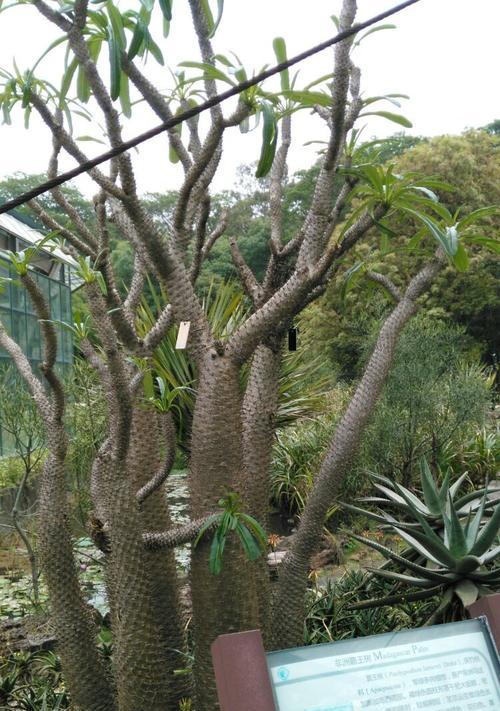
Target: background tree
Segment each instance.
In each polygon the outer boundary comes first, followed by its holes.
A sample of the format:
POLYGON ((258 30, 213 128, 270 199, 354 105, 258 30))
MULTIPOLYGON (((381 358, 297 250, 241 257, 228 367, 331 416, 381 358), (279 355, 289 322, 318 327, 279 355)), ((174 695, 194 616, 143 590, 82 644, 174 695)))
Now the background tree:
POLYGON ((425 455, 434 471, 443 461, 446 449, 453 442, 458 446, 468 432, 483 425, 491 400, 490 386, 485 369, 468 360, 466 339, 462 330, 435 319, 416 317, 408 327, 399 342, 393 367, 382 398, 364 439, 362 460, 375 464, 379 473, 402 482, 406 487, 411 486, 419 459, 425 455))
MULTIPOLYGON (((363 268, 351 274, 349 270, 360 262, 370 263, 375 270, 380 269, 397 281, 408 276, 421 259, 419 253, 409 247, 412 243, 406 238, 416 230, 416 221, 401 213, 386 224, 391 230, 385 235, 375 235, 357 246, 345 263, 346 280, 332 282, 321 299, 307 309, 302 324, 303 335, 309 347, 329 354, 332 366, 344 377, 352 378, 358 376, 366 335, 374 324, 386 314, 387 304, 373 283, 363 278, 363 268)), ((436 189, 441 201, 452 214, 460 208, 462 216, 500 203, 500 167, 497 159, 498 139, 482 130, 466 132, 459 136, 442 136, 422 140, 389 160, 400 173, 411 170, 423 175, 433 175, 448 185, 449 189, 436 189)), ((489 365, 496 364, 499 350, 497 322, 500 314, 498 243, 493 245, 493 251, 483 250, 479 244, 469 251, 469 266, 465 274, 445 267, 424 299, 427 309, 440 318, 447 318, 464 329, 474 340, 469 342, 472 348, 479 349, 482 359, 489 365)), ((500 222, 498 210, 484 216, 481 231, 485 238, 497 239, 500 222)), ((385 159, 385 147, 381 154, 385 159)))
MULTIPOLYGON (((185 650, 184 627, 173 547, 198 538, 191 555, 190 586, 194 651, 193 684, 196 711, 212 711, 216 704, 209 645, 218 634, 261 626, 269 646, 296 645, 301 639, 309 562, 321 535, 324 519, 349 468, 389 372, 400 333, 446 258, 460 264, 469 227, 450 233, 430 189, 435 182, 399 176, 357 151, 353 127, 364 106, 373 103, 360 95, 360 73, 350 57, 352 39, 334 46, 333 80, 297 92, 297 81, 284 70, 277 93, 262 87, 244 92, 229 112, 213 106, 207 126, 190 119, 184 136, 173 128, 168 134, 172 158, 179 161, 185 174, 167 223, 153 217, 138 193, 131 155, 124 153, 112 161, 109 174, 96 167, 89 172, 98 188, 91 222, 81 215, 59 188, 51 195, 71 222, 63 225, 35 201, 30 207, 46 227, 55 230, 78 262, 95 338, 85 321, 74 325, 79 346, 100 377, 106 399, 108 430, 92 466, 91 489, 94 522, 100 527, 113 635, 113 680, 109 678, 95 645, 96 632, 79 589, 71 543, 65 482, 67 439, 64 425, 65 391, 55 371, 56 333, 47 305, 29 271, 29 253, 11 258, 41 320, 44 352, 40 378, 6 330, 0 326, 0 341, 29 386, 46 426, 48 454, 40 484, 39 529, 41 563, 50 599, 66 681, 74 705, 86 711, 172 710, 189 691, 186 676, 177 674, 185 650), (267 515, 271 454, 283 336, 298 313, 324 291, 347 255, 383 217, 402 210, 427 220, 428 233, 437 240, 426 243, 425 264, 400 289, 386 277, 380 278, 396 304, 384 323, 361 379, 330 444, 273 596, 269 590, 265 561, 257 558, 267 515), (220 162, 224 132, 245 124, 252 115, 263 121, 263 143, 256 176, 268 176, 268 261, 260 281, 245 261, 237 240, 230 240, 231 256, 251 304, 250 314, 237 329, 221 338, 211 329, 194 285, 212 248, 228 228, 225 211, 214 216, 209 188, 220 162), (174 323, 190 322, 188 348, 197 376, 189 461, 191 524, 173 529, 162 488, 174 460, 175 434, 170 413, 154 409, 149 370, 155 351, 174 323), (285 237, 284 187, 293 113, 314 107, 325 123, 328 137, 317 171, 312 195, 291 236, 285 237), (148 273, 154 276, 170 300, 146 333, 138 333, 136 315, 148 273), (126 296, 119 289, 113 267, 110 223, 128 241, 134 254, 134 267, 126 296), (249 365, 246 389, 241 387, 241 370, 249 365), (214 557, 221 573, 209 573, 214 557)), ((122 144, 122 122, 131 112, 129 88, 163 121, 200 96, 214 97, 218 81, 233 83, 247 71, 212 49, 217 23, 206 1, 188 0, 202 62, 186 62, 166 94, 150 84, 140 64, 148 56, 164 61, 154 38, 156 19, 150 3, 123 13, 111 0, 88 7, 86 0, 62 8, 56 3, 32 0, 42 16, 61 30, 69 48, 60 91, 34 76, 34 72, 5 74, 2 107, 9 115, 18 104, 40 116, 52 135, 53 150, 47 175, 56 176, 61 150, 82 164, 87 158, 70 131, 73 80, 80 103, 92 100, 92 113, 101 115, 110 147, 122 144), (98 57, 107 48, 109 65, 98 57)), ((339 30, 353 26, 356 0, 343 0, 339 30)), ((278 60, 286 56, 285 42, 277 37, 273 47, 278 60)), ((170 23, 172 5, 161 1, 164 24, 170 23)))
POLYGON ((11 445, 12 450, 22 463, 22 472, 16 487, 15 499, 10 514, 13 527, 26 549, 30 565, 34 602, 39 603, 39 587, 38 583, 39 573, 36 546, 30 530, 26 528, 26 522, 23 518, 27 512, 21 509, 25 498, 26 490, 33 473, 37 470, 44 455, 44 437, 43 424, 36 406, 25 384, 16 371, 3 365, 0 369, 0 427, 3 438, 11 445))

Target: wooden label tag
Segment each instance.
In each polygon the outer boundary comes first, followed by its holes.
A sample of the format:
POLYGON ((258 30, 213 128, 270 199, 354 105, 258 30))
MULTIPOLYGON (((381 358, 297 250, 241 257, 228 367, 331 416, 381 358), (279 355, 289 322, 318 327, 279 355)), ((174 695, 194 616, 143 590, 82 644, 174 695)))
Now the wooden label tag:
POLYGON ((190 327, 190 321, 180 321, 175 348, 179 350, 186 349, 189 333, 190 327))

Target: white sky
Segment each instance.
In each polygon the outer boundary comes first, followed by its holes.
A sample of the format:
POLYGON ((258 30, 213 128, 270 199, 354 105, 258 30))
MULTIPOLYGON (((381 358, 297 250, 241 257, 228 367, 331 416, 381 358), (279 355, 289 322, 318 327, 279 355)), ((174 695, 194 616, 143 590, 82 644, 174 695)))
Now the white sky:
MULTIPOLYGON (((357 62, 363 69, 362 87, 365 96, 396 92, 411 95, 401 111, 414 123, 408 133, 431 135, 460 132, 468 127, 478 127, 500 117, 498 82, 500 9, 500 0, 423 0, 387 21, 397 25, 397 29, 378 33, 367 39, 357 51, 357 62)), ((291 56, 335 34, 335 28, 328 16, 340 10, 340 0, 227 0, 224 16, 214 41, 215 52, 235 50, 248 70, 273 62, 272 39, 279 35, 285 37, 291 56)), ((11 69, 14 56, 21 70, 30 67, 52 39, 61 35, 30 6, 21 6, 0 15, 0 68, 11 69)), ((29 173, 45 172, 50 151, 50 138, 41 123, 34 116, 29 131, 24 130, 19 110, 14 116, 14 126, 0 126, 0 178, 18 171, 29 173)), ((181 169, 169 163, 165 137, 159 137, 144 145, 134 157, 140 191, 175 189, 179 184, 181 169)), ((189 22, 187 0, 175 0, 171 34, 167 41, 162 39, 160 24, 154 34, 170 67, 185 59, 198 59, 196 43, 189 22)), ((234 129, 225 137, 225 153, 215 185, 216 189, 233 187, 237 165, 258 159, 261 127, 247 136, 234 129)), ((291 171, 311 165, 315 158, 315 146, 302 146, 307 141, 324 137, 324 129, 321 120, 304 112, 298 115, 293 129, 295 144, 290 160, 291 171)), ((326 51, 303 64, 297 87, 331 71, 331 51, 326 51)), ((157 117, 142 108, 125 127, 125 136, 130 137, 158 123, 157 117)), ((364 20, 395 4, 398 0, 358 0, 358 20, 364 20)), ((57 84, 63 55, 55 51, 39 68, 38 75, 57 84)), ((402 128, 380 119, 366 119, 365 137, 388 135, 402 128)), ((169 86, 169 73, 150 59, 146 68, 147 75, 161 88, 169 86)), ((76 128, 75 135, 89 134, 99 137, 99 128, 85 124, 76 128)), ((100 144, 87 142, 81 144, 91 157, 105 149, 100 144)), ((76 184, 88 195, 93 189, 90 180, 84 176, 76 184)), ((102 69, 107 77, 107 59, 103 51, 102 69)), ((65 169, 73 166, 72 159, 61 161, 65 169)), ((398 111, 387 104, 379 107, 398 111)))

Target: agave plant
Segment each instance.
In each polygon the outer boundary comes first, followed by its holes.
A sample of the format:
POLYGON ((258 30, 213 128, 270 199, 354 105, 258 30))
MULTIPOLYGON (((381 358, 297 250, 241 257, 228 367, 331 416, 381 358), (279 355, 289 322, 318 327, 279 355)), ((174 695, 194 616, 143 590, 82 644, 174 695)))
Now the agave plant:
MULTIPOLYGON (((450 483, 452 469, 448 468, 440 487, 432 474, 426 459, 422 457, 419 463, 422 494, 422 500, 407 488, 375 472, 369 472, 368 475, 374 486, 383 496, 362 497, 359 501, 385 508, 389 506, 405 514, 411 523, 399 524, 412 527, 419 526, 412 511, 416 509, 433 527, 442 528, 444 524, 443 514, 449 499, 453 502, 454 507, 459 517, 463 516, 475 511, 482 505, 484 496, 487 497, 484 507, 485 515, 495 507, 496 501, 488 497, 495 489, 489 486, 458 496, 459 492, 467 477, 467 472, 461 475, 454 483, 450 483)), ((379 514, 374 513, 353 505, 342 503, 345 508, 354 512, 362 514, 379 523, 391 525, 397 522, 395 518, 386 512, 379 514)))
POLYGON ((378 551, 389 561, 396 564, 396 570, 386 568, 369 569, 373 574, 397 583, 397 591, 395 595, 363 602, 354 607, 371 607, 392 604, 405 600, 424 599, 439 595, 441 602, 428 620, 428 624, 441 620, 459 619, 465 616, 465 608, 477 599, 495 592, 500 582, 500 567, 494 561, 500 554, 498 539, 500 524, 500 506, 489 497, 493 489, 487 488, 458 497, 457 493, 464 479, 464 475, 451 486, 447 474, 441 486, 435 481, 426 462, 421 460, 421 473, 423 500, 400 485, 375 475, 377 487, 387 498, 368 499, 384 505, 389 503, 405 513, 406 521, 400 521, 384 511, 379 514, 346 504, 344 506, 384 525, 394 532, 407 544, 408 548, 400 554, 376 541, 351 533, 352 537, 378 551), (402 585, 422 589, 417 592, 399 591, 402 585), (486 515, 488 510, 493 511, 491 516, 486 515))

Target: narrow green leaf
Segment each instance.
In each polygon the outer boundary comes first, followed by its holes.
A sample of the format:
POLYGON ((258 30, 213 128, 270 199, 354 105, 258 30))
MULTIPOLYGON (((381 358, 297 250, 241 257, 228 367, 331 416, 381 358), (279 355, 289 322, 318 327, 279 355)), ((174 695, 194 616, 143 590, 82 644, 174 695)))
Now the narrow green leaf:
POLYGON ((146 32, 147 28, 145 24, 141 18, 138 18, 127 55, 129 60, 133 60, 140 50, 144 43, 146 36, 146 32))
POLYGON ((331 17, 331 19, 335 25, 337 30, 339 31, 340 27, 340 21, 337 15, 333 14, 329 17, 331 17))
POLYGON ((460 488, 467 476, 467 473, 464 473, 451 485, 450 490, 450 495, 452 500, 454 499, 456 494, 460 488))
POLYGON ((73 78, 78 67, 78 61, 75 57, 70 63, 65 71, 61 85, 59 96, 60 105, 62 105, 65 100, 73 79, 73 78))
POLYGON ((376 487, 384 493, 392 500, 398 502, 405 502, 410 508, 413 511, 419 512, 424 515, 428 515, 430 512, 426 506, 411 492, 407 489, 396 483, 397 493, 394 492, 389 488, 379 484, 375 484, 376 487))
POLYGON ((193 543, 193 547, 196 547, 201 539, 209 529, 210 529, 214 526, 216 522, 220 522, 223 514, 217 513, 210 515, 200 529, 196 538, 193 543))
POLYGON ((312 107, 319 105, 329 108, 331 105, 331 97, 326 94, 327 93, 316 91, 309 91, 285 90, 282 91, 284 97, 302 105, 304 107, 312 107))
POLYGON ((213 35, 215 24, 213 14, 210 7, 209 0, 199 0, 202 9, 205 16, 207 26, 208 34, 208 38, 211 38, 213 35))
POLYGON ((244 513, 239 513, 239 519, 244 522, 258 542, 264 552, 267 547, 267 538, 266 534, 264 530, 258 521, 254 518, 244 513))
POLYGON ((246 557, 250 560, 253 561, 257 559, 261 556, 262 552, 261 548, 256 542, 252 534, 242 523, 238 522, 235 530, 239 538, 245 552, 246 557))
POLYGON ((407 128, 411 128, 413 126, 412 122, 405 117, 401 115, 386 111, 377 111, 373 112, 365 112, 359 115, 359 118, 369 116, 378 116, 386 119, 407 128))
POLYGON ((265 177, 271 169, 275 154, 277 142, 277 126, 276 121, 272 107, 268 102, 262 102, 263 125, 262 142, 261 152, 255 175, 259 178, 265 177))
POLYGON ((365 270, 366 266, 364 261, 360 260, 351 267, 344 272, 342 279, 342 283, 340 295, 343 302, 344 302, 348 292, 359 277, 365 270))
POLYGON ((117 43, 121 50, 125 50, 126 46, 126 38, 123 23, 123 19, 121 13, 114 5, 111 0, 107 0, 106 6, 113 34, 117 43))
MULTIPOLYGON (((446 503, 448 499, 448 493, 450 486, 451 468, 448 468, 443 481, 439 492, 439 496, 440 510, 444 510, 446 503)), ((452 493, 452 500, 454 497, 452 493)))
POLYGON ((217 0, 217 16, 213 25, 213 27, 211 32, 210 37, 214 36, 217 30, 222 18, 224 7, 224 0, 217 0))
POLYGON ((97 282, 100 290, 103 295, 106 296, 108 292, 107 290, 107 286, 102 273, 98 271, 95 273, 97 282))
POLYGON ((179 62, 179 66, 193 68, 201 69, 206 77, 210 79, 219 80, 226 83, 230 84, 231 86, 235 86, 235 83, 221 70, 211 65, 210 64, 192 61, 185 61, 180 63, 179 62))
POLYGON ((463 272, 467 271, 469 264, 469 259, 466 251, 462 243, 458 242, 457 250, 453 258, 453 262, 455 266, 459 272, 463 272))
POLYGON ((172 0, 159 0, 159 4, 163 15, 166 21, 170 22, 172 19, 172 0))
POLYGON ((154 399, 155 393, 153 375, 151 370, 147 370, 144 374, 143 379, 143 384, 144 396, 148 399, 154 399))
POLYGON ((31 115, 32 107, 28 105, 25 109, 24 114, 24 125, 25 129, 28 129, 31 115))
MULTIPOLYGON (((276 37, 273 41, 273 47, 276 58, 278 64, 285 62, 287 59, 287 54, 286 45, 285 41, 283 37, 276 37)), ((289 73, 288 69, 281 71, 280 76, 281 87, 282 91, 290 91, 290 80, 289 73)))
POLYGON ((131 106, 129 90, 129 79, 127 75, 122 71, 120 82, 120 94, 119 96, 121 108, 124 115, 128 118, 130 118, 132 113, 131 106))
POLYGON ((163 54, 160 48, 154 40, 148 30, 146 38, 146 45, 148 50, 152 55, 157 62, 163 67, 165 62, 164 59, 163 54))
POLYGON ((396 28, 396 25, 392 24, 385 24, 379 25, 371 28, 367 32, 360 36, 356 43, 358 44, 368 36, 377 32, 396 28))
POLYGON ((81 135, 83 136, 79 136, 74 140, 81 141, 90 141, 105 145, 106 145, 105 142, 89 135, 81 135))
POLYGON ((412 535, 418 540, 444 565, 454 567, 456 562, 455 558, 444 544, 441 539, 430 526, 425 518, 411 503, 405 496, 404 491, 396 484, 397 489, 405 499, 407 504, 413 509, 413 513, 423 529, 423 533, 416 530, 412 531, 412 535))
MULTIPOLYGON (((416 551, 422 556, 426 559, 440 566, 442 565, 440 561, 421 543, 409 533, 408 533, 403 529, 398 525, 394 525, 394 530, 396 530, 401 537, 416 551)), ((443 582, 442 580, 439 582, 443 582)))
POLYGON ((457 224, 459 230, 462 230, 481 219, 496 214, 500 213, 500 206, 489 206, 474 210, 465 217, 460 220, 457 224))
POLYGON ((464 239, 475 244, 482 246, 484 246, 489 249, 498 254, 500 254, 500 240, 484 236, 470 235, 464 235, 464 239))
POLYGON ((118 45, 115 40, 114 36, 109 36, 108 45, 110 69, 110 82, 111 86, 110 93, 113 101, 117 99, 120 95, 121 73, 120 50, 118 45))
POLYGON ((428 216, 416 210, 406 207, 405 211, 414 216, 425 225, 430 233, 449 258, 453 259, 455 253, 453 252, 448 240, 445 232, 428 216))
POLYGON ((211 574, 216 576, 220 574, 222 567, 222 560, 226 537, 221 535, 220 529, 217 529, 214 535, 211 546, 209 560, 209 569, 211 574))

